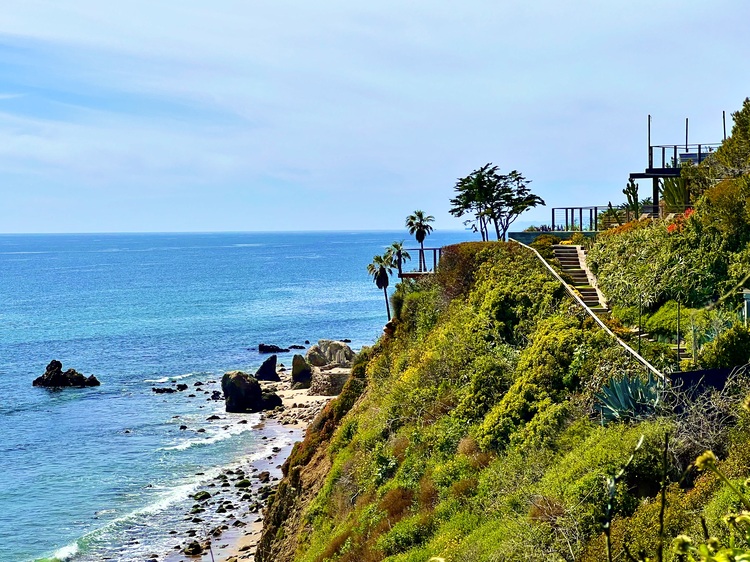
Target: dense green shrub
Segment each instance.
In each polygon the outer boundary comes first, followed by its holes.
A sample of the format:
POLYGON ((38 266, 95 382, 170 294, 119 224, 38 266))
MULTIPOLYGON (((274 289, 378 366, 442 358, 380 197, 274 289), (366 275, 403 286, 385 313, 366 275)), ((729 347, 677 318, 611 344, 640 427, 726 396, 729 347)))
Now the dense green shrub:
POLYGON ((543 234, 534 239, 530 246, 538 251, 543 258, 547 260, 552 260, 554 257, 554 252, 553 245, 557 245, 562 241, 559 237, 549 234, 543 234))
POLYGON ((435 275, 436 281, 441 287, 446 297, 452 299, 466 294, 472 287, 476 270, 481 263, 492 256, 497 249, 507 245, 503 242, 468 242, 444 247, 441 252, 440 262, 435 275))
POLYGON ((744 365, 750 362, 750 331, 741 324, 738 324, 720 334, 712 341, 706 344, 701 351, 699 357, 699 363, 705 368, 724 368, 744 365))
POLYGON ((562 393, 566 388, 566 374, 573 359, 573 352, 583 339, 580 321, 574 317, 555 315, 540 322, 528 347, 521 353, 515 373, 515 380, 507 392, 493 409, 486 416, 477 433, 478 440, 485 449, 502 449, 508 444, 512 434, 532 419, 541 411, 562 398, 562 393))

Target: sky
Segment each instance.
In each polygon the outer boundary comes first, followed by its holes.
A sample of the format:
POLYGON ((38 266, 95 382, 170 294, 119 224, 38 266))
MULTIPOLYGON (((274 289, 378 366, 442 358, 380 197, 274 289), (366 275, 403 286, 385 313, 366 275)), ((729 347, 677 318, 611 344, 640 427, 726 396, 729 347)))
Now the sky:
POLYGON ((619 203, 630 172, 644 171, 647 160, 647 115, 651 113, 653 144, 684 143, 686 117, 690 119, 690 143, 722 141, 722 110, 730 116, 750 93, 750 4, 746 0, 616 1, 554 0, 449 1, 258 0, 4 0, 0 16, 0 233, 328 230, 394 230, 403 228, 405 217, 418 208, 435 216, 435 229, 462 229, 462 221, 448 214, 456 180, 491 161, 503 171, 519 170, 548 205, 526 213, 519 221, 548 224, 551 207, 619 203))

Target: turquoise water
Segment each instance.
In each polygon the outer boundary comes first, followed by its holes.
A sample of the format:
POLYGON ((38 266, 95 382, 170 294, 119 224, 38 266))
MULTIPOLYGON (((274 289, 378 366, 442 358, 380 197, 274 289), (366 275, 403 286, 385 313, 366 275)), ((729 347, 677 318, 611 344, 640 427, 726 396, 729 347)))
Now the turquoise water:
MULTIPOLYGON (((390 242, 407 237, 402 233, 272 233, 57 235, 0 235, 0 514, 0 561, 21 561, 53 556, 73 560, 143 560, 147 554, 170 550, 175 542, 164 530, 181 530, 188 494, 242 456, 267 454, 272 444, 259 439, 251 424, 237 425, 238 416, 225 416, 222 402, 210 402, 194 382, 218 381, 225 370, 257 368, 262 359, 252 348, 261 342, 285 346, 326 338, 350 338, 355 349, 372 343, 380 334, 385 318, 383 297, 366 274, 365 265, 390 242), (30 387, 52 358, 102 381, 101 388, 54 391, 30 387), (158 396, 149 389, 176 380, 189 384, 196 395, 193 399, 185 393, 158 396), (218 411, 225 419, 218 423, 205 420, 218 411)), ((469 232, 435 233, 428 240, 429 245, 442 245, 468 239, 469 232)), ((291 363, 291 354, 279 356, 281 362, 291 363)), ((290 440, 280 432, 277 441, 290 440)))

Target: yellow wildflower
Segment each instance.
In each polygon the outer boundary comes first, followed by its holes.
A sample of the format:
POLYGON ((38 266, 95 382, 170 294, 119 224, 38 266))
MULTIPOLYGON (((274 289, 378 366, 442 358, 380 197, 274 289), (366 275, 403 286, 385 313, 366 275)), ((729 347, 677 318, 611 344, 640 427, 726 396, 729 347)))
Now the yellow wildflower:
POLYGON ((715 466, 717 460, 716 457, 712 451, 706 451, 698 457, 694 463, 697 469, 703 471, 714 466, 715 466))
POLYGON ((679 535, 673 540, 672 547, 673 551, 677 554, 688 554, 689 550, 692 545, 692 541, 690 537, 686 535, 679 535))

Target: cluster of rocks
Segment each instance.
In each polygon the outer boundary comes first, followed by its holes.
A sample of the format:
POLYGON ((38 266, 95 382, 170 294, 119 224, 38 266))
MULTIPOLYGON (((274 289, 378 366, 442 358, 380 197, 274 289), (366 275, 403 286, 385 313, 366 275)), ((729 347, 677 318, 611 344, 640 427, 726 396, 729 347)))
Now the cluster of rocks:
POLYGON ((69 369, 63 372, 61 362, 57 360, 52 360, 48 365, 44 374, 34 380, 32 385, 36 387, 48 387, 52 388, 73 387, 89 387, 100 386, 100 381, 93 375, 87 377, 73 369, 69 369))
MULTIPOLYGON (((247 467, 224 470, 213 482, 191 496, 194 502, 185 519, 201 527, 188 529, 184 543, 173 548, 188 556, 198 556, 208 551, 213 539, 220 537, 223 532, 231 528, 242 528, 247 526, 248 522, 261 522, 262 514, 269 497, 274 493, 275 484, 279 479, 278 475, 271 475, 271 471, 247 467), (212 526, 205 535, 206 522, 212 526)), ((275 448, 273 452, 277 453, 279 449, 275 448)), ((277 473, 280 466, 273 471, 277 473)), ((176 534, 176 530, 169 533, 176 534)))
POLYGON ((194 392, 201 392, 204 394, 209 396, 206 400, 215 401, 223 400, 223 395, 221 391, 215 390, 211 391, 200 388, 206 385, 215 384, 217 381, 208 381, 205 383, 201 381, 196 381, 191 389, 189 385, 182 383, 178 384, 173 382, 171 387, 152 387, 151 391, 157 394, 172 394, 178 392, 183 392, 191 390, 187 397, 195 398, 197 396, 194 392))
POLYGON ((221 383, 225 401, 226 411, 236 413, 251 413, 283 407, 281 398, 273 391, 263 389, 256 378, 241 371, 232 371, 224 374, 221 383))

